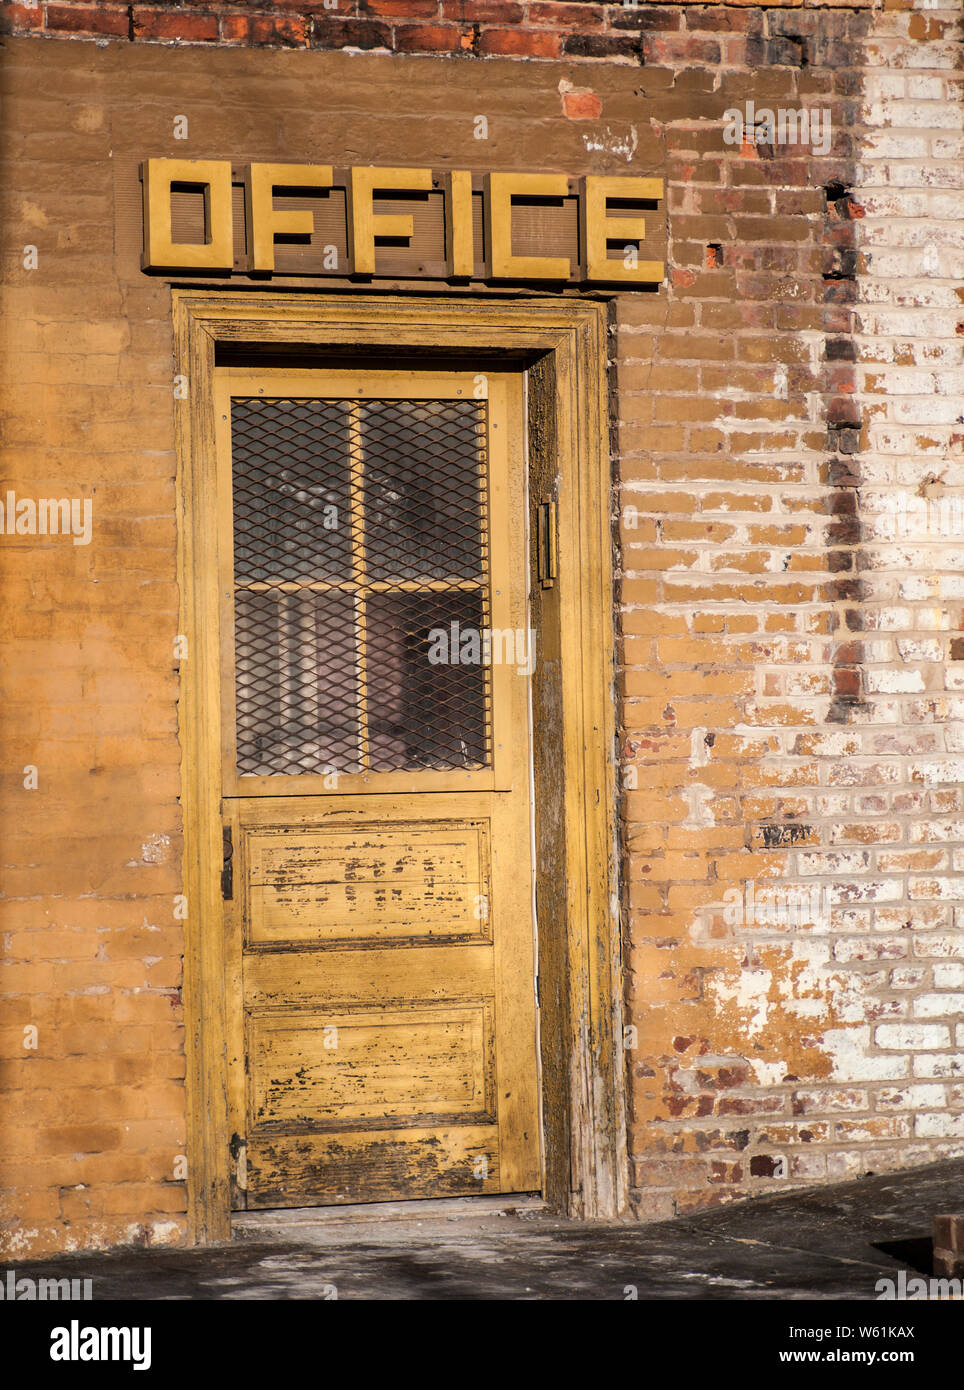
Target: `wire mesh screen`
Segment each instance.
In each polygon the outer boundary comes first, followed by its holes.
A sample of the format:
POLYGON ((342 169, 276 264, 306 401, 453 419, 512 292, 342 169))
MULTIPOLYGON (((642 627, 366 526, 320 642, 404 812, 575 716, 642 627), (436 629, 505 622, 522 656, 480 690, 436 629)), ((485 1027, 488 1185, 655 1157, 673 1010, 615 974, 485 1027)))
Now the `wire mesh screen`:
POLYGON ((231 403, 237 772, 256 776, 482 768, 491 762, 491 692, 488 666, 478 660, 478 634, 488 627, 488 516, 485 401, 346 400, 237 397, 231 403))

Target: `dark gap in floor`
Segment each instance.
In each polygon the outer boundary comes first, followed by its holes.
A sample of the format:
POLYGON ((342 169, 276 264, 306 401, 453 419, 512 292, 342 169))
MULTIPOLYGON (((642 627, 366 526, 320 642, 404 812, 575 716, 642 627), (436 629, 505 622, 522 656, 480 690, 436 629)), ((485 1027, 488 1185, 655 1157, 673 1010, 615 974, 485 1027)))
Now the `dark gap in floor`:
POLYGON ((892 1241, 874 1243, 873 1248, 892 1257, 916 1272, 930 1278, 933 1273, 933 1239, 929 1236, 918 1236, 892 1241))

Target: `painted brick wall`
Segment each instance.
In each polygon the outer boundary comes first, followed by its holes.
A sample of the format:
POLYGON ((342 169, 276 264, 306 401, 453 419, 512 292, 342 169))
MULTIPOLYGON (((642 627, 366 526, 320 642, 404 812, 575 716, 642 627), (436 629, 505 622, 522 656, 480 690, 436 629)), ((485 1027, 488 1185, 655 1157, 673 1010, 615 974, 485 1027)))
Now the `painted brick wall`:
POLYGON ((668 282, 658 295, 619 295, 612 337, 620 577, 620 697, 630 1133, 634 1209, 642 1216, 964 1152, 964 938, 960 920, 964 840, 959 491, 962 435, 960 36, 956 11, 896 7, 873 15, 859 6, 504 4, 373 3, 251 6, 7 5, 4 49, 4 199, 3 486, 26 496, 83 493, 95 506, 96 541, 88 548, 7 538, 0 554, 4 607, 0 1055, 4 1084, 0 1178, 8 1251, 16 1255, 125 1240, 174 1241, 183 1233, 184 1102, 176 696, 171 330, 167 295, 117 234, 116 162, 144 149, 198 157, 297 158, 365 142, 373 160, 479 166, 472 117, 487 111, 496 167, 663 174, 671 212, 668 282), (746 105, 830 110, 834 140, 824 155, 778 143, 723 143, 723 112, 746 105), (336 94, 293 116, 284 103, 297 62, 336 94), (191 93, 192 142, 164 146, 179 93, 191 93), (248 109, 227 119, 213 74, 245 81, 248 109), (239 52, 257 47, 392 49, 390 54, 239 52), (394 119, 362 114, 373 90, 389 93, 394 119), (58 81, 36 81, 41 59, 58 81))
POLYGON ((169 297, 150 284, 133 300, 114 262, 115 220, 109 105, 90 67, 93 45, 53 89, 35 78, 22 84, 17 45, 8 44, 1 57, 4 259, 2 354, 3 496, 77 498, 92 503, 92 543, 74 545, 69 537, 5 536, 0 556, 3 593, 2 727, 0 932, 1 1184, 7 1256, 114 1241, 177 1238, 185 1205, 183 1183, 174 1182, 176 1157, 184 1152, 184 1042, 180 996, 183 926, 171 908, 180 889, 176 680, 172 635, 177 628, 169 297))
POLYGON ((719 160, 720 143, 696 122, 668 126, 676 161, 671 217, 673 294, 666 307, 625 299, 620 308, 620 471, 623 497, 625 754, 639 770, 624 798, 631 930, 631 1012, 639 1027, 633 1086, 636 1207, 663 1215, 726 1196, 911 1164, 962 1151, 964 1143, 960 808, 961 550, 961 111, 959 11, 901 9, 875 17, 795 11, 704 12, 705 24, 746 24, 748 56, 763 44, 772 61, 746 79, 757 105, 828 105, 836 132, 828 159, 743 150, 719 160), (931 493, 944 497, 944 512, 922 509, 931 493))

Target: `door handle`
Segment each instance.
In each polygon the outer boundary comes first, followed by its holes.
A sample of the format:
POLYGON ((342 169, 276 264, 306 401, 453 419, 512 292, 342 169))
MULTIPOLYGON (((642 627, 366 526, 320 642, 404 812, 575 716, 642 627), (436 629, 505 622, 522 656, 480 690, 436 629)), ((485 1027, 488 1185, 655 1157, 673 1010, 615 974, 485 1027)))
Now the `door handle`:
POLYGON ((221 885, 222 897, 224 901, 233 901, 233 850, 232 827, 228 825, 222 827, 222 837, 223 859, 221 875, 221 885))
POLYGON ((538 576, 544 589, 552 587, 558 575, 556 529, 556 502, 549 501, 538 504, 537 517, 538 576))

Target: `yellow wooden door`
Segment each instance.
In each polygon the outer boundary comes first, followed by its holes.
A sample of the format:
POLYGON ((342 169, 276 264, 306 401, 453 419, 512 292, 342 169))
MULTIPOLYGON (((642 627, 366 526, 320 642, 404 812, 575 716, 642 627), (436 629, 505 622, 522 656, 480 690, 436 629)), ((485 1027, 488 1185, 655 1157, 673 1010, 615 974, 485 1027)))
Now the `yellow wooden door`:
POLYGON ((527 622, 527 539, 521 381, 513 374, 223 368, 218 371, 216 409, 225 927, 228 945, 229 1099, 235 1207, 258 1208, 537 1190, 541 1181, 531 819, 529 674, 538 655, 527 622))

